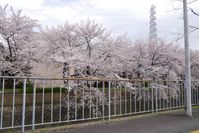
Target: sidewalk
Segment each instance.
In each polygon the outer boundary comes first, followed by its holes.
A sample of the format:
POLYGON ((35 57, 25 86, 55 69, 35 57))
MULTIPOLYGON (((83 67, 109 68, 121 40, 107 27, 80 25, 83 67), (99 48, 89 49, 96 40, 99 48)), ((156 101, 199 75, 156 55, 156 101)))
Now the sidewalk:
POLYGON ((199 130, 199 109, 193 109, 193 116, 192 118, 185 116, 185 112, 183 111, 176 112, 162 113, 155 115, 144 116, 144 117, 134 119, 124 120, 117 122, 104 123, 92 125, 89 125, 81 127, 75 128, 71 128, 60 130, 52 131, 48 131, 48 133, 190 133, 194 131, 197 132, 196 130, 199 130))

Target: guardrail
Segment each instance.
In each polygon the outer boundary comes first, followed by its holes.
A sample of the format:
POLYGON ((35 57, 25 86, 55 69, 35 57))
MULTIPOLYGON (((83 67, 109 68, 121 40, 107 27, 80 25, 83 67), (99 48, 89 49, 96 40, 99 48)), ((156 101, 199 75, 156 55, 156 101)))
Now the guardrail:
MULTIPOLYGON (((103 120, 115 117, 128 115, 142 113, 153 113, 158 111, 184 107, 185 103, 184 100, 185 98, 184 81, 163 81, 141 80, 95 79, 55 78, 37 78, 15 77, 4 77, 0 77, 0 112, 1 110, 0 119, 0 130, 6 130, 8 129, 25 131, 25 129, 30 129, 34 130, 36 126, 41 126, 53 124, 76 122, 99 119, 103 120)), ((199 104, 199 81, 192 81, 192 101, 193 105, 199 104)))

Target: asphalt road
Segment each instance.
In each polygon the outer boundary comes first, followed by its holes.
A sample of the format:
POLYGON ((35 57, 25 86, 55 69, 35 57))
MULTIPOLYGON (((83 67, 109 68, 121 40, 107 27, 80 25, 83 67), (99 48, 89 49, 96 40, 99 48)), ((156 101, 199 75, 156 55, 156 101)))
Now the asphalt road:
POLYGON ((85 127, 66 129, 67 130, 54 131, 51 133, 191 133, 192 131, 199 130, 199 109, 194 109, 193 112, 193 116, 192 118, 185 116, 185 112, 174 112, 165 114, 161 114, 143 117, 135 119, 127 120, 119 122, 107 123, 97 125, 85 126, 85 127))

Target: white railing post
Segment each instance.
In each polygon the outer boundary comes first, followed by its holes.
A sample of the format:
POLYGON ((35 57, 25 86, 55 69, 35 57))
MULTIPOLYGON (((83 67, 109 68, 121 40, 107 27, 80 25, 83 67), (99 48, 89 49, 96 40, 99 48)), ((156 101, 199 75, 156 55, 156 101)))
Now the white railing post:
POLYGON ((45 90, 45 80, 42 80, 42 125, 44 122, 44 106, 45 94, 44 96, 45 90))
POLYGON ((61 80, 59 78, 60 84, 60 90, 59 99, 60 97, 59 102, 59 122, 61 122, 62 112, 62 89, 61 80))
POLYGON ((145 100, 146 92, 145 94, 146 89, 145 82, 144 80, 143 85, 144 83, 143 88, 143 103, 144 101, 143 109, 144 113, 145 111, 145 103, 146 105, 145 100))
POLYGON ((121 83, 119 87, 120 91, 120 116, 122 113, 122 96, 121 83))
POLYGON ((135 107, 135 114, 137 111, 137 89, 135 89, 134 100, 134 107, 135 105, 134 109, 135 107))
POLYGON ((13 82, 13 95, 12 108, 12 128, 14 125, 14 119, 15 105, 15 97, 16 83, 16 79, 14 79, 13 82))
POLYGON ((67 121, 71 120, 70 119, 70 111, 69 113, 70 109, 70 101, 69 103, 70 97, 70 89, 69 82, 68 80, 68 84, 67 89, 68 87, 67 94, 67 121))
POLYGON ((124 111, 126 116, 127 112, 127 97, 126 86, 124 87, 125 95, 125 102, 124 100, 125 104, 125 110, 124 111))
POLYGON ((199 96, 198 85, 197 87, 197 106, 199 102, 199 96))
POLYGON ((3 78, 2 88, 1 97, 2 97, 1 104, 1 117, 0 130, 3 126, 3 118, 4 104, 4 95, 5 83, 5 79, 3 78))
POLYGON ((132 89, 130 89, 130 113, 132 113, 132 89))
POLYGON ((158 94, 157 87, 157 83, 156 81, 155 92, 155 96, 156 108, 156 112, 158 112, 158 94))
POLYGON ((32 129, 34 132, 35 126, 35 108, 36 94, 36 79, 34 79, 34 83, 33 94, 33 103, 32 116, 32 129))
POLYGON ((54 89, 53 83, 53 79, 51 82, 51 124, 53 121, 53 111, 54 113, 53 108, 54 108, 53 105, 54 97, 53 99, 54 93, 53 87, 54 89))
MULTIPOLYGON (((98 107, 99 109, 98 104, 98 100, 96 98, 96 117, 98 117, 98 107)), ((97 86, 96 84, 97 90, 98 91, 99 91, 98 82, 97 80, 96 82, 97 86)))
POLYGON ((139 82, 139 90, 138 91, 139 95, 138 93, 139 99, 139 112, 141 112, 141 103, 142 97, 141 93, 142 89, 140 81, 139 82))
POLYGON ((109 114, 109 121, 111 118, 111 82, 109 80, 108 84, 109 82, 108 86, 109 98, 109 110, 108 108, 109 114))
POLYGON ((152 86, 151 90, 152 88, 151 93, 152 93, 151 96, 151 102, 152 106, 151 104, 152 109, 152 113, 154 113, 154 92, 153 94, 154 90, 153 91, 154 88, 152 86))
POLYGON ((26 102, 26 87, 27 79, 25 78, 23 82, 23 101, 22 110, 23 108, 22 113, 22 132, 24 132, 25 126, 25 116, 26 104, 25 106, 26 102))
POLYGON ((150 90, 149 83, 148 81, 147 84, 147 88, 148 92, 147 90, 148 98, 148 103, 147 101, 148 106, 148 110, 147 111, 151 110, 150 109, 150 92, 149 88, 150 90))
POLYGON ((105 110, 104 106, 105 102, 104 104, 105 100, 105 84, 103 80, 102 87, 103 91, 103 95, 102 108, 102 116, 104 121, 104 108, 105 110))
POLYGON ((83 89, 82 92, 83 90, 82 95, 82 119, 84 119, 84 105, 85 107, 84 103, 85 104, 84 100, 85 100, 84 94, 84 90, 85 82, 84 85, 82 89, 83 89))
POLYGON ((114 86, 114 115, 116 115, 116 86, 114 86))
POLYGON ((89 118, 93 117, 91 116, 92 114, 92 106, 91 108, 92 104, 91 106, 92 102, 92 98, 91 85, 91 80, 89 83, 89 118))
POLYGON ((78 93, 77 95, 78 91, 76 86, 74 92, 75 90, 75 120, 77 120, 77 114, 78 116, 77 111, 77 103, 78 105, 77 101, 78 93))

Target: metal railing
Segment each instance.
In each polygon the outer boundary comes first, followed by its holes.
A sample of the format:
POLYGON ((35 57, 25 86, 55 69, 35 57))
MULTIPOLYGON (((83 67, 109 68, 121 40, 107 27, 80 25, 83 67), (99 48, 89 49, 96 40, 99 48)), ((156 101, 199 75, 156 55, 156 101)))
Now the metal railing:
MULTIPOLYGON (((86 120, 105 119, 110 119, 114 117, 122 116, 141 113, 149 113, 158 112, 158 111, 184 107, 185 103, 185 98, 184 81, 163 81, 141 80, 124 80, 102 79, 86 79, 64 78, 66 79, 58 78, 34 78, 12 77, 1 76, 0 79, 0 112, 1 110, 0 119, 0 130, 8 130, 8 129, 25 131, 25 129, 30 129, 34 130, 36 126, 42 126, 52 124, 56 124, 74 122, 78 122, 86 120)), ((199 81, 192 81, 192 102, 194 106, 199 104, 199 81)))

